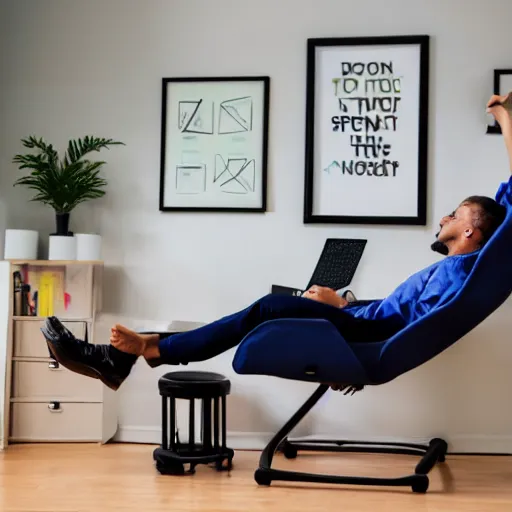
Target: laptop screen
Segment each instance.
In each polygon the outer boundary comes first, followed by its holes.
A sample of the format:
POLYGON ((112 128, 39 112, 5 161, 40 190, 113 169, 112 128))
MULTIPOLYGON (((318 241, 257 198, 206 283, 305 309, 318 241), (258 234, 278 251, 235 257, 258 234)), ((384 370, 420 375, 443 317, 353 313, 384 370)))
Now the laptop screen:
POLYGON ((320 257, 306 289, 313 285, 325 286, 337 290, 347 287, 351 282, 358 266, 368 240, 358 239, 327 239, 320 257))

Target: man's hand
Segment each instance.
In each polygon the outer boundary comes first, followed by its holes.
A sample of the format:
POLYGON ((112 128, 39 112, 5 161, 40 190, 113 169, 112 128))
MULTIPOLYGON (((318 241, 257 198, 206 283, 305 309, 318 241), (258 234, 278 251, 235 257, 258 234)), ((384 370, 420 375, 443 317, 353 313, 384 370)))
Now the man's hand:
POLYGON ((512 117, 509 111, 512 110, 510 103, 512 103, 512 92, 507 95, 501 96, 497 95, 493 95, 490 99, 487 104, 487 112, 493 115, 496 120, 501 126, 502 130, 511 129, 512 127, 512 117))
POLYGON ((355 394, 355 392, 360 391, 364 389, 364 385, 338 384, 340 383, 325 383, 330 386, 332 390, 337 391, 344 392, 344 395, 352 394, 351 395, 355 394))
POLYGON ((496 120, 500 125, 508 155, 510 169, 512 173, 512 93, 507 94, 509 95, 503 96, 493 95, 487 105, 487 112, 493 115, 496 120))
POLYGON ((306 298, 341 308, 345 307, 348 303, 345 299, 337 295, 335 291, 331 288, 318 286, 314 285, 303 294, 302 297, 306 298))

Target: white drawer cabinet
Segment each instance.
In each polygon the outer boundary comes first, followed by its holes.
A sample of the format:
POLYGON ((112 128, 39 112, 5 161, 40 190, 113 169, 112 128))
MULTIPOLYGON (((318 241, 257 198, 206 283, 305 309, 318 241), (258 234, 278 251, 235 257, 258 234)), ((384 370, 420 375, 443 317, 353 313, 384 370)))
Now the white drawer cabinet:
POLYGON ((26 442, 74 442, 99 441, 102 436, 102 403, 95 403, 57 402, 16 402, 11 404, 11 414, 12 420, 10 437, 11 441, 26 442))
POLYGON ((11 398, 15 399, 60 400, 87 402, 102 402, 103 385, 100 381, 70 371, 65 368, 55 361, 13 361, 11 398))
POLYGON ((33 291, 44 272, 48 284, 48 273, 56 275, 55 282, 62 286, 51 293, 57 299, 50 313, 58 317, 77 338, 94 343, 97 330, 96 319, 100 306, 102 262, 80 262, 39 261, 29 262, 0 262, 0 341, 5 338, 2 348, 4 391, 2 405, 3 414, 2 431, 2 448, 6 448, 10 442, 107 442, 115 435, 117 428, 117 395, 100 381, 71 372, 52 358, 41 330, 46 316, 22 316, 13 314, 13 276, 16 271, 21 272, 33 291), (64 294, 69 303, 65 306, 64 294))
MULTIPOLYGON (((40 329, 44 325, 44 320, 19 319, 13 321, 13 357, 43 358, 48 358, 50 354, 40 329)), ((86 332, 86 322, 82 321, 74 322, 62 322, 78 339, 84 339, 86 332)))

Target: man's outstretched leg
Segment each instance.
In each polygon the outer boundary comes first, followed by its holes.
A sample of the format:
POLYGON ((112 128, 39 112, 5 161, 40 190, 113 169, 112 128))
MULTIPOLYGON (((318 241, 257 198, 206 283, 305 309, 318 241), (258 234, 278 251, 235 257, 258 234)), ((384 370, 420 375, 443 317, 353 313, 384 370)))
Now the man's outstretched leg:
POLYGON ((291 296, 267 295, 239 312, 224 317, 214 322, 190 331, 176 333, 162 339, 157 336, 139 334, 118 324, 112 329, 111 344, 118 350, 145 358, 149 365, 153 367, 163 364, 184 364, 210 359, 238 345, 254 328, 267 321, 285 318, 299 318, 322 319, 330 321, 349 342, 376 341, 386 339, 404 326, 391 319, 385 321, 357 319, 345 312, 339 307, 301 297, 291 296))
POLYGON ((161 364, 186 364, 190 362, 207 360, 238 345, 254 328, 266 321, 284 318, 312 318, 328 320, 341 332, 347 341, 376 341, 387 338, 395 331, 396 327, 383 322, 355 319, 338 307, 306 298, 287 296, 267 295, 239 312, 224 317, 207 325, 190 331, 173 334, 163 339, 158 335, 142 335, 119 325, 113 327, 109 345, 91 345, 77 339, 55 318, 49 318, 43 331, 49 347, 56 359, 71 370, 88 376, 101 379, 105 384, 113 389, 117 389, 129 374, 137 359, 142 356, 152 368, 161 364))
POLYGON ((209 359, 235 346, 255 327, 266 320, 288 317, 314 317, 331 318, 341 313, 338 308, 310 300, 297 297, 282 297, 269 295, 260 299, 241 311, 225 317, 198 329, 171 335, 161 340, 159 335, 142 335, 117 324, 113 329, 109 344, 90 344, 78 339, 55 317, 48 318, 42 330, 49 348, 56 360, 71 371, 102 380, 105 385, 116 390, 128 376, 137 359, 142 356, 151 367, 163 364, 185 364, 189 362, 209 359))

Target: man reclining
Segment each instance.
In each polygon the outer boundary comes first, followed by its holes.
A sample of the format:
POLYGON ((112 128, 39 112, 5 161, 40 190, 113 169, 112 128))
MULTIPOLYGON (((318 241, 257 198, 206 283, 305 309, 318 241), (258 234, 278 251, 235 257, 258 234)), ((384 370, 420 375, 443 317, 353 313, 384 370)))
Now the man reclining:
MULTIPOLYGON (((368 304, 350 304, 332 290, 324 287, 312 286, 302 297, 271 295, 265 296, 242 310, 194 330, 162 336, 155 334, 140 334, 116 324, 111 330, 110 344, 90 344, 75 338, 55 316, 48 318, 42 330, 50 350, 56 360, 72 371, 98 379, 111 388, 116 390, 128 376, 138 358, 142 356, 151 367, 166 364, 176 365, 209 359, 236 346, 258 325, 269 320, 287 318, 314 318, 329 320, 349 343, 385 341, 410 323, 451 300, 462 286, 473 267, 481 249, 504 220, 506 213, 505 205, 512 205, 512 177, 508 182, 501 184, 494 199, 482 196, 473 196, 462 201, 455 211, 440 220, 440 229, 431 248, 447 257, 411 276, 384 299, 372 301, 368 304)), ((512 171, 512 118, 505 107, 512 103, 512 93, 506 96, 493 96, 486 106, 501 127, 512 171)))

